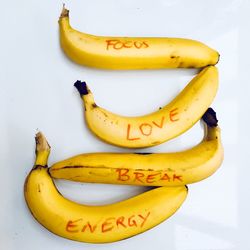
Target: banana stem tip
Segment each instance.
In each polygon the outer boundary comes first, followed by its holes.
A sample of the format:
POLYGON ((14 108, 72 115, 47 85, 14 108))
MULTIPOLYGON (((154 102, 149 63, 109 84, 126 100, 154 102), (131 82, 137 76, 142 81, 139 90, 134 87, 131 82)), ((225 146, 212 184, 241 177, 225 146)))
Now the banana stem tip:
POLYGON ((40 132, 39 131, 36 135, 35 139, 36 143, 36 152, 47 151, 51 150, 50 149, 50 146, 47 141, 45 136, 40 132))
POLYGON ((69 10, 65 8, 65 4, 63 4, 63 7, 60 17, 61 18, 69 17, 69 10))
POLYGON ((214 127, 218 126, 218 120, 216 116, 216 112, 211 108, 208 108, 208 109, 202 117, 203 121, 210 127, 214 127))
POLYGON ((89 92, 86 82, 82 82, 78 80, 74 83, 74 85, 77 89, 79 93, 81 96, 86 95, 89 93, 89 92))

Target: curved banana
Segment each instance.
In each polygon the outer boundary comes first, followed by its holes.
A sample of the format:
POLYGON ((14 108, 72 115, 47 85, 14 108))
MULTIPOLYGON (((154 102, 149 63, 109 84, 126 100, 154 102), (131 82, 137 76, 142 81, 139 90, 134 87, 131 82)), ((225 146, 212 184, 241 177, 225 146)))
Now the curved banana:
POLYGON ((175 153, 156 153, 152 154, 124 153, 98 153, 82 154, 57 163, 51 166, 49 172, 53 178, 57 178, 83 182, 107 183, 114 184, 123 184, 151 186, 178 186, 192 183, 200 181, 210 176, 218 169, 222 162, 223 158, 223 148, 221 142, 220 129, 217 125, 216 117, 210 108, 203 117, 210 116, 210 125, 205 124, 205 129, 206 133, 202 142, 196 146, 188 150, 175 153))
POLYGON ((76 81, 75 86, 79 92, 83 100, 85 108, 85 118, 88 126, 93 133, 101 139, 107 142, 121 147, 134 148, 142 148, 157 145, 174 138, 183 133, 194 125, 198 121, 208 108, 212 102, 216 94, 218 86, 218 73, 217 68, 213 66, 205 67, 197 76, 195 76, 177 97, 172 100, 169 104, 157 111, 144 116, 134 117, 127 117, 118 115, 104 109, 96 105, 92 94, 84 82, 76 81))
POLYGON ((219 53, 200 42, 191 39, 175 38, 166 38, 136 37, 114 37, 96 36, 79 32, 71 27, 69 21, 69 12, 67 9, 63 8, 59 21, 60 33, 60 40, 61 46, 68 57, 77 63, 87 66, 108 69, 148 69, 171 68, 200 68, 209 65, 215 65, 219 60, 219 53))
POLYGON ((47 166, 47 160, 50 150, 45 138, 39 133, 36 138, 37 143, 36 158, 35 166, 29 174, 25 182, 24 191, 26 202, 32 214, 37 221, 50 231, 62 237, 73 240, 85 242, 98 243, 112 242, 124 239, 143 232, 155 226, 174 214, 184 201, 187 195, 187 187, 183 186, 174 188, 160 187, 149 191, 124 201, 109 205, 97 206, 90 206, 78 204, 63 197, 56 188, 49 174, 47 166))

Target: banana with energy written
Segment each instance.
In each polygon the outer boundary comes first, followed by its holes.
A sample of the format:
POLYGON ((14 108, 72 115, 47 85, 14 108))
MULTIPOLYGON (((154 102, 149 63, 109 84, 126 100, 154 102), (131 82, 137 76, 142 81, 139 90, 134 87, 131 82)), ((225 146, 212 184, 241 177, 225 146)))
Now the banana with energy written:
POLYGON ((24 193, 27 205, 35 219, 47 229, 55 234, 68 239, 84 242, 98 243, 113 242, 127 238, 143 232, 157 225, 175 213, 187 197, 187 187, 184 186, 171 188, 163 187, 159 187, 123 201, 108 205, 96 206, 91 206, 78 204, 65 198, 58 192, 48 171, 47 164, 50 148, 44 136, 39 132, 36 137, 36 160, 33 168, 26 179, 24 187, 24 193))
POLYGON ((190 128, 201 118, 212 102, 216 94, 218 86, 218 72, 216 66, 210 66, 205 68, 189 82, 187 86, 167 105, 157 111, 144 116, 130 117, 121 116, 113 113, 97 105, 94 100, 93 95, 87 86, 85 82, 77 81, 75 85, 81 95, 85 108, 85 120, 90 130, 101 139, 107 142, 121 147, 134 148, 140 148, 154 146, 162 143, 178 136, 190 128))
POLYGON ((209 65, 215 65, 219 59, 219 53, 200 42, 194 40, 181 38, 166 38, 162 37, 158 38, 146 37, 116 37, 96 36, 80 32, 72 28, 69 22, 69 12, 67 9, 63 8, 59 21, 60 35, 60 40, 61 46, 68 57, 77 63, 80 64, 93 67, 109 69, 146 69, 169 68, 200 68, 209 65))
POLYGON ((196 146, 185 151, 173 153, 155 153, 151 154, 133 153, 91 153, 78 155, 54 164, 49 169, 50 174, 54 178, 64 179, 82 182, 121 184, 152 186, 178 186, 192 183, 200 181, 212 175, 219 167, 223 160, 223 148, 221 142, 220 128, 217 126, 217 122, 214 110, 210 109, 204 114, 205 124, 205 135, 203 141, 196 146), (206 118, 210 116, 209 120, 206 118))

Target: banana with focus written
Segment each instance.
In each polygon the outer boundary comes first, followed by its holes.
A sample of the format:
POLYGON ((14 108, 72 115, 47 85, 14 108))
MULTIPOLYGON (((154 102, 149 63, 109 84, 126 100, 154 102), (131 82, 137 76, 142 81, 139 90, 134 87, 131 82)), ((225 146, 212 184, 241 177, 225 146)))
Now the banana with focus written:
POLYGON ((219 53, 202 43, 194 40, 181 38, 166 38, 162 37, 158 38, 146 37, 116 37, 96 36, 80 32, 72 28, 69 22, 69 11, 64 8, 59 19, 60 39, 61 46, 68 57, 77 63, 88 66, 93 67, 109 69, 147 69, 170 68, 201 68, 210 65, 215 65, 219 60, 219 53))
POLYGON ((156 188, 129 199, 109 205, 95 206, 90 206, 78 204, 63 197, 56 188, 48 171, 47 164, 47 160, 50 152, 50 148, 44 136, 39 132, 36 137, 37 146, 36 149, 36 160, 35 165, 27 177, 25 182, 24 191, 26 202, 32 214, 37 221, 50 231, 62 237, 76 241, 98 243, 112 242, 124 239, 143 232, 155 226, 174 214, 184 201, 187 195, 187 187, 184 186, 171 188, 163 187, 156 188))
POLYGON ((223 160, 223 148, 221 142, 220 128, 217 125, 217 120, 213 110, 209 109, 205 114, 204 119, 209 124, 205 124, 205 135, 203 141, 195 147, 185 151, 173 153, 155 153, 151 154, 131 153, 96 153, 82 154, 56 163, 49 168, 49 172, 53 178, 65 179, 74 181, 100 183, 121 184, 152 186, 178 186, 192 183, 200 181, 212 175, 219 167, 223 160), (209 121, 205 117, 210 116, 209 121))
POLYGON ((162 143, 178 136, 190 128, 201 118, 212 102, 216 94, 218 86, 218 73, 217 68, 213 66, 210 66, 205 68, 189 82, 189 83, 170 103, 159 110, 144 116, 130 117, 121 116, 113 113, 98 106, 95 102, 92 94, 88 88, 85 82, 77 81, 75 85, 81 95, 85 108, 85 119, 90 130, 101 139, 107 142, 121 147, 134 148, 140 148, 154 146, 162 143))

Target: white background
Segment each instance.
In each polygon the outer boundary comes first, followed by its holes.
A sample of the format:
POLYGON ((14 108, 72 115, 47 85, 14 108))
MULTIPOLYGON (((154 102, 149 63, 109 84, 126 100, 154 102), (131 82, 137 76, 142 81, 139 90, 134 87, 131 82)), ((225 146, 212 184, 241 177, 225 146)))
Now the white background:
MULTIPOLYGON (((23 184, 26 176, 32 167, 34 159, 34 136, 39 129, 45 134, 52 148, 49 164, 80 153, 107 151, 118 152, 131 151, 112 146, 100 141, 89 132, 84 122, 82 102, 73 84, 77 79, 86 81, 94 94, 97 104, 114 112, 124 115, 142 115, 153 111, 169 102, 187 83, 195 74, 196 70, 106 71, 83 67, 71 62, 63 53, 59 45, 58 26, 58 19, 62 6, 62 1, 35 1, 29 0, 17 1, 5 1, 1 0, 0 73, 0 170, 0 250, 35 250, 46 249, 59 250, 98 249, 123 250, 132 249, 156 250, 160 249, 179 250, 249 250, 249 216, 250 206, 249 183, 250 171, 249 158, 250 150, 248 142, 250 134, 248 129, 249 115, 249 59, 250 2, 237 0, 186 1, 182 0, 124 0, 65 1, 66 7, 70 9, 71 25, 78 30, 98 35, 129 36, 159 36, 182 37, 200 40, 219 51, 222 57, 218 65, 220 76, 219 90, 212 106, 217 112, 225 151, 225 159, 222 166, 214 175, 200 183, 189 185, 189 194, 186 201, 174 216, 147 232, 123 241, 102 245, 80 243, 61 238, 49 232, 36 222, 27 209, 23 196, 23 184)), ((57 187, 67 197, 80 203, 98 205, 118 201, 143 192, 147 188, 139 187, 98 184, 84 184, 62 181, 56 181, 57 187)), ((202 138, 203 130, 199 123, 185 134, 173 140, 153 148, 147 149, 147 152, 162 152, 182 150, 197 144, 202 138)))

